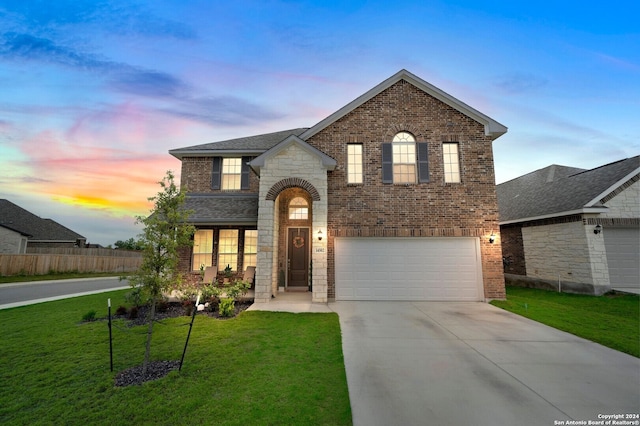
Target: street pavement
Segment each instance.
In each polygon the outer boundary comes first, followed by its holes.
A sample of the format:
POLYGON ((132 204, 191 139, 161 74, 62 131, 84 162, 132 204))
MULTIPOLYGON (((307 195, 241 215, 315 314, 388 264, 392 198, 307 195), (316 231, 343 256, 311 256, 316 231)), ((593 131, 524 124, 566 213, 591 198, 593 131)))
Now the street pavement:
POLYGON ((127 280, 120 280, 119 277, 98 277, 96 278, 90 278, 59 280, 37 281, 18 283, 0 284, 0 309, 4 309, 73 297, 130 288, 127 280))

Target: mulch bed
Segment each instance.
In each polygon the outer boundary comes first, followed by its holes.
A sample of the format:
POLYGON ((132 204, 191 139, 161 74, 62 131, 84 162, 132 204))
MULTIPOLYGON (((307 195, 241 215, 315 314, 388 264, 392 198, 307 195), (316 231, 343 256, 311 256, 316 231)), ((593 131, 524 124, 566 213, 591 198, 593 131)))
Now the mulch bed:
MULTIPOLYGON (((143 375, 143 366, 139 365, 120 372, 115 377, 115 387, 121 387, 135 385, 139 385, 145 382, 159 379, 164 377, 172 371, 179 369, 180 361, 151 361, 147 367, 147 374, 143 375)), ((156 321, 160 321, 167 318, 184 317, 189 318, 192 314, 195 305, 186 306, 180 303, 167 303, 160 306, 156 311, 156 321)), ((123 319, 127 320, 127 325, 132 326, 138 326, 148 324, 146 319, 150 306, 142 306, 137 308, 137 313, 135 318, 130 318, 129 312, 123 315, 112 315, 112 319, 123 319)), ((214 304, 214 311, 207 310, 198 311, 196 315, 204 315, 215 318, 222 319, 229 319, 234 317, 221 317, 217 308, 217 304, 214 304)), ((253 304, 253 300, 243 300, 235 302, 235 316, 249 307, 253 304)))

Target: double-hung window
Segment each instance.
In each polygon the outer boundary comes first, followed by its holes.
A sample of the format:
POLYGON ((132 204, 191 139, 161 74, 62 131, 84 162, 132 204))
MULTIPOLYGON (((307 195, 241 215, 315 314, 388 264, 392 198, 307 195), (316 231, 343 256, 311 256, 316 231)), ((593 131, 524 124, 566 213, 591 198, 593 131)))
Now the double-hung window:
POLYGON ((222 165, 222 191, 228 191, 239 190, 241 186, 240 184, 241 178, 241 158, 223 158, 222 165))
POLYGON ((197 271, 203 269, 212 265, 213 245, 213 230, 209 229, 200 229, 195 232, 194 236, 194 240, 192 260, 192 270, 197 271))
POLYGON ((363 183, 363 148, 362 144, 347 144, 347 183, 354 184, 359 184, 363 183))
POLYGON ((458 143, 443 143, 443 156, 444 170, 445 182, 450 183, 460 183, 459 148, 458 143))
POLYGON ((401 184, 414 183, 416 182, 416 149, 415 138, 409 132, 399 132, 393 139, 392 145, 393 159, 393 183, 401 184))
POLYGON ((218 253, 218 271, 224 271, 228 265, 233 271, 237 271, 238 249, 238 229, 219 230, 218 253))
POLYGON ((257 250, 258 230, 244 230, 244 249, 243 268, 245 269, 250 266, 257 266, 257 250))
POLYGON ((252 157, 213 157, 211 186, 213 190, 231 191, 248 190, 250 183, 250 168, 248 164, 252 157))
POLYGON ((415 137, 411 133, 402 131, 396 134, 391 143, 382 143, 382 179, 383 183, 403 184, 413 184, 417 182, 429 182, 428 153, 428 143, 416 143, 415 137))

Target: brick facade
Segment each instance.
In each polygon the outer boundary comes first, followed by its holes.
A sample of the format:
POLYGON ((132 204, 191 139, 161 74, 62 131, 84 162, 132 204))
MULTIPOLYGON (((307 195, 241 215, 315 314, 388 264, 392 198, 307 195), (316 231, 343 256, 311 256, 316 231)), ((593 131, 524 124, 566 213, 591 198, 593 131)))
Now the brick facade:
POLYGON ((492 233, 499 235, 497 204, 491 138, 485 135, 484 126, 405 81, 400 81, 309 139, 308 143, 335 159, 339 167, 328 174, 329 197, 328 204, 328 298, 335 298, 335 274, 333 262, 333 239, 337 236, 423 236, 471 236, 480 237, 485 298, 505 298, 500 243, 488 244, 488 236, 492 233), (381 144, 392 140, 399 131, 412 132, 418 142, 428 143, 430 177, 428 183, 404 185, 382 184, 381 144), (364 159, 364 182, 360 185, 347 184, 346 167, 347 143, 362 143, 364 159), (442 142, 459 142, 461 183, 444 183, 442 142))

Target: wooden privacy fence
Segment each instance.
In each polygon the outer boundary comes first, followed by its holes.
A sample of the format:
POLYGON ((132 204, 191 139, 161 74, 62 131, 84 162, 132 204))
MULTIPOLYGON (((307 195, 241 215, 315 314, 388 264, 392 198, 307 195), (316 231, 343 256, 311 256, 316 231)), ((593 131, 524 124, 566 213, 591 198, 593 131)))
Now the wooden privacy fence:
POLYGON ((19 255, 11 254, 0 254, 0 276, 23 275, 38 275, 47 274, 51 272, 110 272, 118 274, 135 271, 142 262, 142 256, 130 257, 102 256, 72 255, 56 254, 23 254, 19 255))

